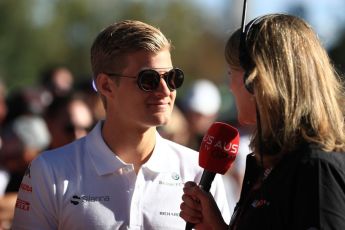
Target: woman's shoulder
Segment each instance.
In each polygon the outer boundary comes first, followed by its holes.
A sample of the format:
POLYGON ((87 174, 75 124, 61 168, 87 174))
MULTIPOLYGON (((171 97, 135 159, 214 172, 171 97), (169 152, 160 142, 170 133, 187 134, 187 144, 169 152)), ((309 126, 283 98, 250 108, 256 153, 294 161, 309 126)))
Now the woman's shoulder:
POLYGON ((308 148, 309 150, 305 152, 302 153, 301 161, 300 162, 304 164, 309 164, 314 165, 319 167, 323 167, 327 166, 333 168, 335 168, 345 173, 345 152, 335 152, 333 151, 329 152, 322 149, 318 146, 314 145, 310 145, 308 148))

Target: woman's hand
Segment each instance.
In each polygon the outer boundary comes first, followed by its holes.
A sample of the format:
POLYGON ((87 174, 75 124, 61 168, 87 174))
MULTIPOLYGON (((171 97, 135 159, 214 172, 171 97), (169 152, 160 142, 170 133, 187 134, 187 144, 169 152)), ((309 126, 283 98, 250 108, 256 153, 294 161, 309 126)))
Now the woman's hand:
POLYGON ((195 228, 201 230, 206 229, 210 230, 211 229, 224 230, 228 228, 227 224, 224 221, 221 214, 219 209, 211 193, 203 191, 196 183, 192 182, 187 182, 184 187, 183 191, 184 191, 182 198, 183 201, 180 206, 181 211, 179 216, 187 222, 195 224, 195 228))

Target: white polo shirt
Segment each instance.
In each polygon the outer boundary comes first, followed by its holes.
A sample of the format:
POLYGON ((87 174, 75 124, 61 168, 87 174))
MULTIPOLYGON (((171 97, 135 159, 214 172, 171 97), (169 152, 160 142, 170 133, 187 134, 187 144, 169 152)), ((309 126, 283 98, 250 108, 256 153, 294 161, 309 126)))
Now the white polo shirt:
MULTIPOLYGON (((141 168, 136 176, 133 164, 126 164, 109 149, 103 140, 101 134, 101 121, 87 136, 63 147, 43 153, 32 162, 23 179, 18 196, 13 224, 13 230, 21 229, 40 230, 56 229, 67 230, 95 229, 99 230, 130 229, 185 229, 185 222, 179 216, 183 185, 187 181, 194 181, 199 182, 203 169, 198 166, 198 152, 164 139, 157 134, 156 144, 151 157, 141 168)), ((211 189, 226 221, 229 221, 230 215, 223 183, 221 177, 217 175, 211 189)))

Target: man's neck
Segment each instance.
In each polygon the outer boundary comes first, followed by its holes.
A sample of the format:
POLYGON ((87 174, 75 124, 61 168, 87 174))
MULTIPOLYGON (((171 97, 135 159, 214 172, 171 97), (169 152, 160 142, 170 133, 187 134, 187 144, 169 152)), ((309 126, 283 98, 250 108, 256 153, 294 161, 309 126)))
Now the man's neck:
POLYGON ((102 129, 102 135, 105 142, 112 151, 123 161, 130 164, 134 164, 135 172, 137 173, 142 165, 149 159, 153 151, 156 141, 156 128, 154 127, 149 128, 145 129, 141 129, 130 127, 116 126, 112 126, 108 123, 104 122, 102 129))

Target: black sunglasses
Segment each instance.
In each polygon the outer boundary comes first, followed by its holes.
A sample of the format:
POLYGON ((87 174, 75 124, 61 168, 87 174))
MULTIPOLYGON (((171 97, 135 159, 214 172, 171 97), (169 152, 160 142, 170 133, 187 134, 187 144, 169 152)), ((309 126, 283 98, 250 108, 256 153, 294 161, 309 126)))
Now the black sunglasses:
POLYGON ((116 73, 104 73, 107 75, 114 77, 136 78, 137 78, 137 83, 139 88, 144 91, 149 92, 156 90, 159 86, 161 77, 164 79, 169 89, 172 91, 182 86, 184 79, 184 74, 182 70, 178 68, 174 68, 170 70, 169 71, 162 74, 153 69, 145 69, 139 72, 138 76, 126 76, 116 73))

